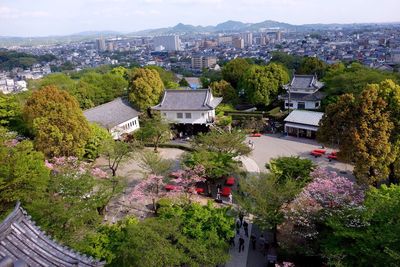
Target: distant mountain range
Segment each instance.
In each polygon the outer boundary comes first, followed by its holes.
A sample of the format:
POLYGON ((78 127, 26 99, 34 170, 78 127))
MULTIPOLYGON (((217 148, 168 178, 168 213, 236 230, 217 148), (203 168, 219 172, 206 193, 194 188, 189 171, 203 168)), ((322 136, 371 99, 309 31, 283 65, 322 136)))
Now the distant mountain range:
POLYGON ((172 27, 142 30, 136 32, 126 33, 115 31, 86 31, 63 36, 29 37, 0 36, 0 46, 23 45, 49 44, 73 42, 79 41, 92 40, 101 36, 105 38, 120 36, 149 36, 173 34, 188 34, 211 33, 226 33, 250 31, 258 31, 262 29, 279 29, 285 31, 305 31, 320 30, 339 29, 350 28, 359 29, 366 28, 370 29, 382 27, 400 27, 400 22, 396 23, 368 23, 346 24, 310 24, 296 25, 269 20, 257 23, 246 23, 230 20, 213 26, 196 26, 180 23, 172 27))
POLYGON ((300 31, 321 30, 345 28, 351 28, 380 27, 383 25, 387 25, 400 26, 400 23, 368 23, 346 24, 309 24, 297 25, 269 20, 257 23, 246 23, 230 20, 219 24, 215 26, 196 26, 180 23, 172 27, 144 30, 130 33, 127 35, 142 36, 151 36, 167 34, 184 34, 207 33, 228 32, 251 31, 258 31, 262 29, 276 29, 292 31, 300 31))

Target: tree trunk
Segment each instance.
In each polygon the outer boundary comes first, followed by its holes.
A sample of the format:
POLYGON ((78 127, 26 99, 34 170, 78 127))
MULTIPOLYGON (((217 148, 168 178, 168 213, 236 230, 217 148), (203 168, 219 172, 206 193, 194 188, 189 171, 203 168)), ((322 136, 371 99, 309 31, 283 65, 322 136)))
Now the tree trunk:
POLYGON ((399 182, 397 178, 396 179, 395 171, 395 167, 393 161, 389 166, 389 171, 390 169, 388 180, 389 178, 389 184, 398 184, 399 182))
POLYGON ((111 167, 112 172, 112 176, 115 177, 116 175, 116 169, 112 168, 111 167))

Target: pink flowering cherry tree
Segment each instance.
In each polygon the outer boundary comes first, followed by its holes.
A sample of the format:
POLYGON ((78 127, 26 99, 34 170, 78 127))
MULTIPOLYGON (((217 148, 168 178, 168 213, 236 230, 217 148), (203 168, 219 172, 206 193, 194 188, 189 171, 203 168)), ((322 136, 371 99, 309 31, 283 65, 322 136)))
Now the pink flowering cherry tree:
POLYGON ((69 171, 73 171, 77 174, 81 174, 88 173, 95 177, 100 178, 108 178, 109 176, 106 172, 99 168, 92 168, 91 164, 81 161, 76 157, 54 157, 48 160, 45 160, 45 166, 51 170, 56 173, 69 171))
POLYGON ((312 181, 303 190, 285 209, 286 227, 288 226, 291 235, 296 235, 300 238, 305 239, 314 239, 319 234, 317 224, 332 215, 339 214, 346 209, 357 208, 361 207, 364 200, 364 190, 355 183, 346 177, 338 176, 336 172, 328 171, 322 168, 318 168, 311 173, 312 181))
POLYGON ((175 171, 169 175, 175 178, 170 182, 174 185, 170 190, 166 191, 165 186, 167 185, 165 177, 160 175, 150 174, 138 184, 134 188, 130 195, 129 200, 136 200, 143 201, 150 198, 152 202, 153 210, 157 214, 157 203, 160 198, 165 197, 175 197, 179 195, 185 194, 189 202, 192 194, 196 193, 195 187, 196 183, 205 181, 205 171, 204 166, 198 165, 192 168, 184 168, 186 169, 175 171))

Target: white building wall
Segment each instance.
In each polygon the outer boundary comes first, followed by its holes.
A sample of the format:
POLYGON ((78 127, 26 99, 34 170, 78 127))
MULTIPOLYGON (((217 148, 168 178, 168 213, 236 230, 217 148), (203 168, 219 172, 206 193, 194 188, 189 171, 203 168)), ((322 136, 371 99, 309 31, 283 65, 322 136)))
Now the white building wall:
POLYGON ((176 123, 197 124, 202 124, 211 123, 215 118, 215 110, 205 111, 186 111, 182 110, 184 111, 161 111, 162 117, 163 115, 166 120, 176 123), (178 118, 178 113, 182 114, 182 118, 178 118), (187 113, 190 114, 190 118, 187 117, 187 113))
MULTIPOLYGON (((289 108, 294 109, 298 109, 298 102, 304 102, 305 104, 305 108, 303 109, 311 110, 315 110, 320 108, 320 101, 301 101, 291 100, 292 106, 289 108), (315 104, 318 103, 318 105, 316 108, 315 104)), ((285 100, 285 107, 287 110, 288 106, 288 100, 285 100)))
POLYGON ((118 125, 109 130, 111 134, 114 139, 118 139, 120 138, 122 134, 134 132, 136 130, 140 128, 138 117, 136 117, 132 119, 118 125))

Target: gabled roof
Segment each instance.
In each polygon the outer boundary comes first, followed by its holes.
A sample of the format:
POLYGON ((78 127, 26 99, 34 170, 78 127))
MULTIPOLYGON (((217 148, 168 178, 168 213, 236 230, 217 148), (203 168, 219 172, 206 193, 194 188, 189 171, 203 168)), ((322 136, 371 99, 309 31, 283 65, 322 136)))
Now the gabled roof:
POLYGON ((284 86, 287 89, 293 89, 302 90, 309 89, 318 90, 323 87, 323 83, 318 81, 315 75, 297 75, 295 74, 292 79, 290 83, 284 86))
POLYGON ((319 112, 300 110, 294 110, 283 120, 286 122, 301 124, 307 125, 318 126, 321 119, 324 114, 325 113, 319 112))
POLYGON ((189 110, 198 111, 205 110, 211 110, 216 108, 221 102, 223 98, 217 97, 213 97, 210 89, 205 89, 189 90, 166 90, 163 97, 161 103, 153 107, 154 110, 170 111, 189 110))
POLYGON ((94 122, 99 124, 105 128, 109 129, 122 123, 134 118, 138 116, 139 112, 133 108, 131 106, 127 100, 120 98, 118 98, 112 101, 98 106, 84 111, 85 116, 89 122, 94 122))
POLYGON ((104 266, 104 262, 100 262, 91 257, 88 257, 59 244, 48 236, 36 226, 18 202, 12 213, 8 215, 6 219, 0 223, 0 261, 14 262, 14 266, 35 266, 80 267, 93 267, 104 266), (16 264, 25 264, 26 265, 18 265, 16 264))

